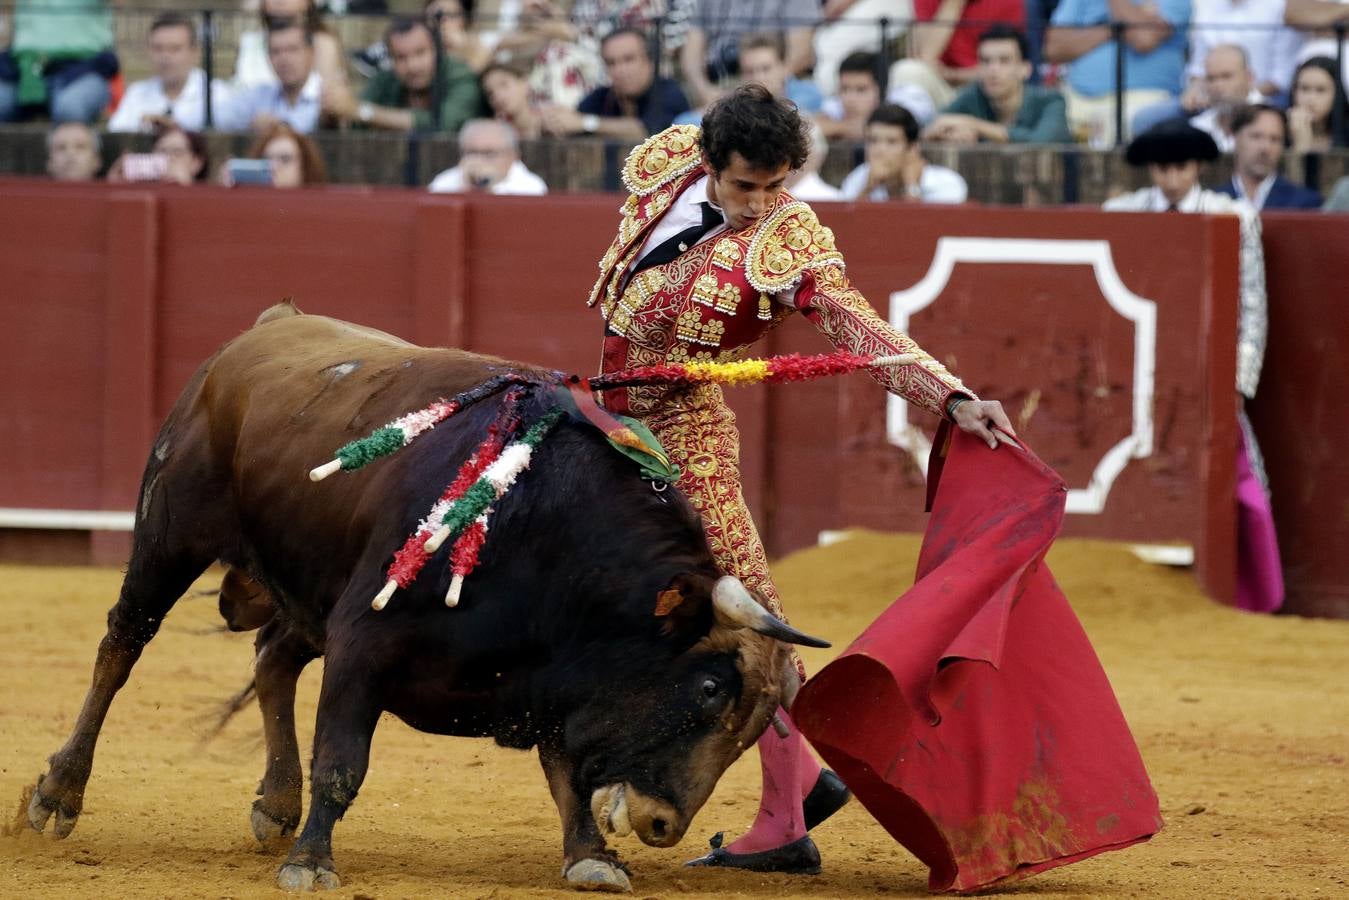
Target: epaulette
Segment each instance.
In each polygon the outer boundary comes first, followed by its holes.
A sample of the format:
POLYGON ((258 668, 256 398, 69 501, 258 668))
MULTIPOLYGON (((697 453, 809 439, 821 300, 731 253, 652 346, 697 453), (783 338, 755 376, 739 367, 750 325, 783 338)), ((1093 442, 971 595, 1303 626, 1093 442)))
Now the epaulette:
POLYGON ((746 270, 749 283, 762 293, 773 294, 795 286, 807 269, 833 264, 843 268, 843 256, 836 248, 832 230, 822 225, 814 212, 805 203, 793 200, 772 211, 768 220, 759 227, 749 247, 746 270))
POLYGON ((621 177, 625 187, 634 195, 644 196, 697 167, 701 163, 700 128, 692 124, 671 127, 649 138, 630 153, 624 164, 621 177))

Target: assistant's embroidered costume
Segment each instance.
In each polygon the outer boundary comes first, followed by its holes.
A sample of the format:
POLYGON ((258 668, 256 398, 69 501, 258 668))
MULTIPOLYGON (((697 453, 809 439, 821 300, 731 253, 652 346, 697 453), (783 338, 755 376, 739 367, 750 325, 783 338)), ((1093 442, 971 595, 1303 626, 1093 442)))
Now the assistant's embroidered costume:
MULTIPOLYGON (((598 305, 606 324, 602 371, 607 374, 627 367, 698 360, 738 360, 768 331, 796 312, 802 313, 839 349, 870 355, 913 354, 915 363, 871 370, 886 389, 941 417, 954 394, 975 395, 909 338, 890 327, 850 283, 830 229, 822 225, 809 206, 782 192, 774 205, 745 230, 717 232, 670 261, 630 274, 653 230, 681 195, 703 181, 698 127, 677 125, 651 138, 631 152, 622 172, 629 193, 617 235, 602 259, 588 305, 598 305)), ((724 569, 764 595, 775 614, 782 615, 780 600, 768 574, 765 551, 744 502, 739 477, 739 443, 734 417, 717 385, 611 389, 602 398, 607 409, 639 418, 652 430, 682 473, 678 485, 702 514, 714 556, 724 569)))

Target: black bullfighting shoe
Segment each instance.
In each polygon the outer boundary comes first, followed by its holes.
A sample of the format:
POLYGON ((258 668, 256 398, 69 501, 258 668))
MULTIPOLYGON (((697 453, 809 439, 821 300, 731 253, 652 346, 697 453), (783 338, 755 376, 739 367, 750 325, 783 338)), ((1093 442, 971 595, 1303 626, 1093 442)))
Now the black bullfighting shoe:
POLYGON ((852 796, 851 792, 837 774, 831 770, 822 769, 814 786, 803 802, 803 817, 806 830, 810 831, 823 822, 844 806, 852 796))
POLYGON ((819 851, 808 834, 789 844, 771 850, 742 854, 733 853, 722 848, 723 834, 718 831, 710 841, 711 851, 706 855, 684 863, 688 867, 717 867, 736 868, 759 872, 777 872, 791 874, 815 875, 821 872, 819 851))

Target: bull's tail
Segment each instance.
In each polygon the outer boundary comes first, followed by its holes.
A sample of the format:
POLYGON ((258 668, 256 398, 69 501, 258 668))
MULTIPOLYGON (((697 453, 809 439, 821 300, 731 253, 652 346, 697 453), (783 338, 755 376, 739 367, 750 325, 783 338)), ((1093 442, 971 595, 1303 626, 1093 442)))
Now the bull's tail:
POLYGON ((255 327, 276 320, 304 314, 295 306, 292 297, 287 297, 265 310, 261 313, 255 322, 255 327))
POLYGON ((202 735, 202 743, 208 742, 218 737, 235 715, 251 704, 256 697, 256 678, 254 678, 240 691, 224 701, 216 714, 212 717, 202 735))

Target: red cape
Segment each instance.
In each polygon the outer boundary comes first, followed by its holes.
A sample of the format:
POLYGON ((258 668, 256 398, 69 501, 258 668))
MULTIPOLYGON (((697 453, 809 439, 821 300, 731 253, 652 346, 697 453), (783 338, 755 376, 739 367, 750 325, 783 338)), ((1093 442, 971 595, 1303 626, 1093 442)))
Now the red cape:
POLYGON ((930 868, 929 889, 971 891, 1144 841, 1163 827, 1157 798, 1104 671, 1073 612, 1043 561, 1062 523, 1066 491, 1063 481, 1028 450, 1004 446, 993 452, 977 438, 956 432, 945 460, 934 458, 946 442, 939 433, 930 477, 939 482, 913 588, 893 603, 847 650, 804 685, 791 711, 802 732, 886 830, 930 868))

